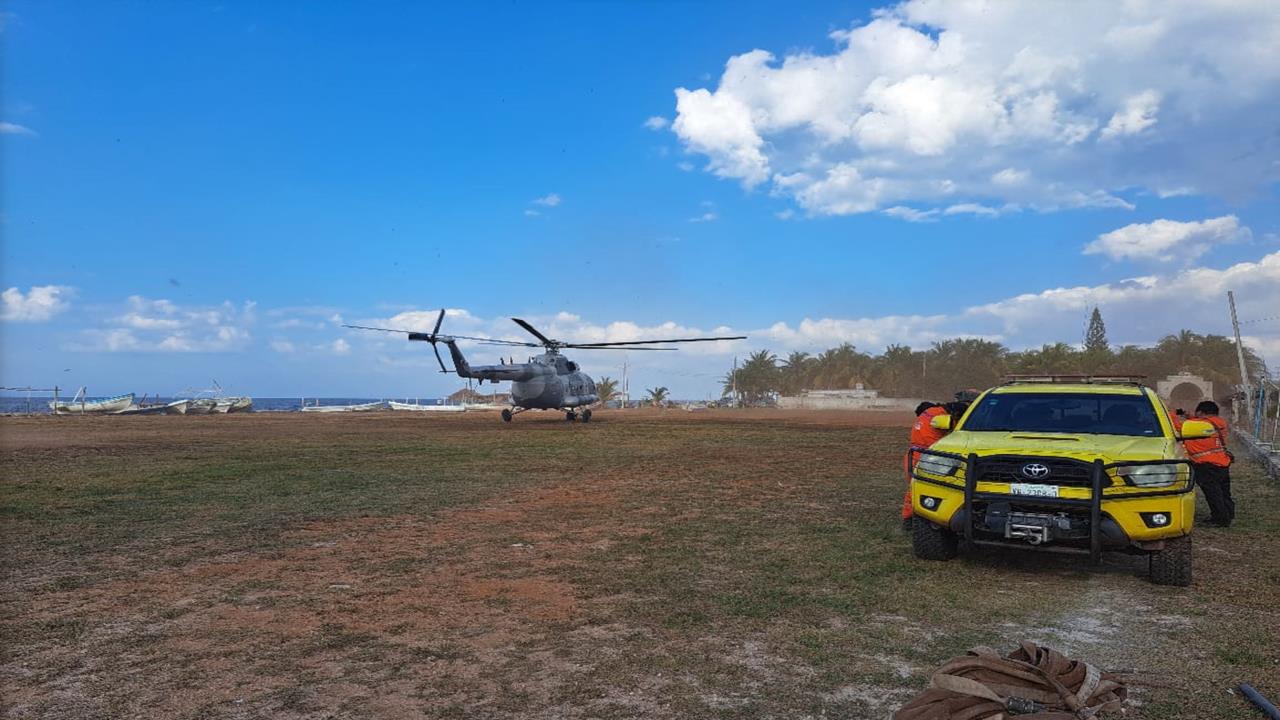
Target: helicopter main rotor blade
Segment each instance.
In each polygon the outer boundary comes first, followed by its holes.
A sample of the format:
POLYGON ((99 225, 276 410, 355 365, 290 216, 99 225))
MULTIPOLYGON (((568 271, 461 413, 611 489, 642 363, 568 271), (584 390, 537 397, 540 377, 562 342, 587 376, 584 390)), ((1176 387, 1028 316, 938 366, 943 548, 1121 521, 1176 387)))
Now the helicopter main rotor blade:
POLYGON ((540 343, 527 342, 521 341, 513 341, 497 339, 462 336, 448 336, 457 339, 474 340, 477 344, 529 347, 543 347, 540 343))
POLYGON ((453 335, 449 334, 440 335, 436 332, 428 333, 412 330, 385 328, 345 324, 341 327, 407 334, 429 342, 435 342, 437 338, 448 338, 456 340, 470 340, 488 344, 507 345, 530 347, 540 347, 541 345, 537 343, 504 340, 471 336, 453 335))
POLYGON ((548 338, 523 319, 517 318, 510 318, 515 322, 531 334, 538 338, 542 343, 549 346, 558 344, 557 342, 548 338))
POLYGON ((342 327, 356 329, 361 329, 385 332, 403 333, 407 334, 419 332, 410 330, 375 327, 354 325, 343 324, 342 327))
POLYGON ((626 341, 597 343, 583 343, 565 344, 563 347, 588 349, 615 346, 622 346, 675 343, 699 342, 722 341, 746 339, 746 336, 728 336, 724 337, 710 337, 655 340, 626 341))
POLYGON ((676 351, 678 348, 658 347, 637 347, 629 346, 607 345, 603 346, 593 345, 582 346, 578 345, 562 345, 563 348, 595 350, 625 350, 648 351, 676 351))

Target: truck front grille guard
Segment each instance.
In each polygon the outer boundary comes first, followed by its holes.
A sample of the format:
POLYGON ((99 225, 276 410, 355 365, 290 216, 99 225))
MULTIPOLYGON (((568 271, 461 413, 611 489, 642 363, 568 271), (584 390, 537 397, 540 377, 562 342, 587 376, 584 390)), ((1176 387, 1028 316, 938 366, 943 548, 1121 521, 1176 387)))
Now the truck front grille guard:
MULTIPOLYGON (((1131 461, 1106 464, 1099 459, 1091 463, 1090 482, 1090 497, 1086 499, 1035 497, 1030 499, 1034 504, 1058 507, 1084 508, 1088 510, 1090 522, 1089 554, 1092 563, 1097 564, 1101 561, 1102 538, 1101 531, 1101 505, 1109 476, 1107 471, 1121 467, 1164 465, 1184 465, 1189 469, 1185 486, 1173 489, 1157 488, 1148 491, 1128 492, 1115 499, 1143 498, 1184 494, 1195 490, 1195 469, 1189 460, 1168 460, 1131 461)), ((972 452, 966 456, 927 449, 912 450, 908 457, 908 468, 912 478, 924 482, 954 489, 956 484, 919 476, 915 472, 917 454, 950 458, 962 462, 965 468, 963 513, 965 518, 964 539, 972 543, 974 536, 974 501, 1008 500, 1012 496, 1008 494, 976 492, 978 456, 972 452)), ((1028 455, 1027 460, 1039 459, 1028 455)))

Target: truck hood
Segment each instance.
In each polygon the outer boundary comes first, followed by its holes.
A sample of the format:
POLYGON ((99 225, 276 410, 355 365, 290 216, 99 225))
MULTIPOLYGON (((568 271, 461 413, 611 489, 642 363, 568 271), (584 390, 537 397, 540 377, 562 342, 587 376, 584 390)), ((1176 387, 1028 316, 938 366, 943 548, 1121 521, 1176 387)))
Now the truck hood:
POLYGON ((1176 442, 1166 437, 1136 437, 1132 436, 1017 432, 971 432, 960 430, 940 440, 930 449, 963 455, 974 453, 981 456, 994 455, 1028 455, 1069 458, 1090 461, 1100 459, 1107 463, 1127 461, 1170 459, 1181 456, 1176 442))

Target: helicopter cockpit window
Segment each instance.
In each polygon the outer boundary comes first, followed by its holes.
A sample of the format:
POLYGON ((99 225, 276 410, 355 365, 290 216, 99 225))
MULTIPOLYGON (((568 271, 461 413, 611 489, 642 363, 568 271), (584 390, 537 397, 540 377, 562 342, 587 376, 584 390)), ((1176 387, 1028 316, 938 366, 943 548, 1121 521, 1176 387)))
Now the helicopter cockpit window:
POLYGON ((572 361, 568 361, 566 365, 569 372, 577 372, 579 368, 578 367, 577 363, 572 361))

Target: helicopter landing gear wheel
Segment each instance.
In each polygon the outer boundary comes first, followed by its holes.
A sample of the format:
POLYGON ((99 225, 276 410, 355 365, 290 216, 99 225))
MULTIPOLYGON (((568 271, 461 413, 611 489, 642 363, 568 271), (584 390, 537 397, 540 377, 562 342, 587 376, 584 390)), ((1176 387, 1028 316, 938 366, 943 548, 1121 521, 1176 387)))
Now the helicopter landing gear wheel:
POLYGON ((570 410, 566 412, 566 421, 573 422, 576 418, 576 414, 574 411, 570 410))
POLYGON ((503 409, 501 412, 501 417, 503 422, 511 422, 513 418, 512 412, 508 409, 503 409))
POLYGON ((581 422, 586 423, 590 421, 592 413, 591 409, 584 409, 581 414, 581 422))

